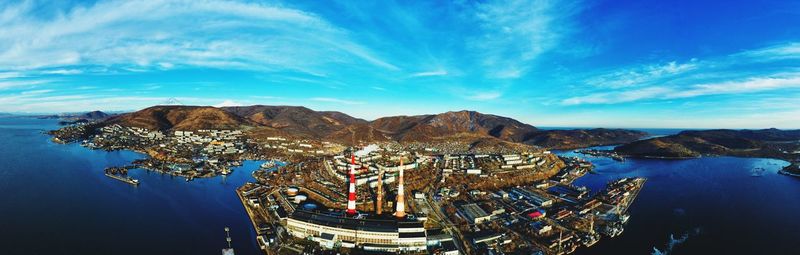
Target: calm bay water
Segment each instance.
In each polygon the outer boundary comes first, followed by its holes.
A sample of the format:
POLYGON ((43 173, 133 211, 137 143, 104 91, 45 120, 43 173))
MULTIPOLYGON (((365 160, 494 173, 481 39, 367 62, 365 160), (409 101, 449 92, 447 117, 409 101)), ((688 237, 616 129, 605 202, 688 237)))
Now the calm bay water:
POLYGON ((220 254, 220 250, 226 246, 224 227, 230 225, 233 244, 237 254, 258 254, 254 231, 234 190, 244 182, 253 180, 249 173, 258 168, 259 162, 247 162, 226 178, 197 179, 188 183, 182 178, 174 178, 140 170, 132 171, 131 175, 142 182, 138 188, 103 176, 103 169, 108 166, 123 165, 143 156, 136 153, 123 151, 111 152, 89 150, 75 144, 61 145, 52 143, 42 131, 57 128, 56 121, 18 118, 0 118, 0 160, 0 248, 0 254, 220 254))
MULTIPOLYGON (((238 254, 256 254, 255 234, 243 208, 234 192, 235 188, 252 179, 249 174, 258 167, 259 162, 247 162, 230 176, 196 180, 188 183, 183 179, 135 170, 130 174, 143 183, 137 188, 106 177, 101 173, 105 167, 125 164, 143 156, 132 152, 110 152, 89 150, 74 144, 62 145, 51 143, 42 131, 57 128, 56 121, 18 118, 0 118, 0 198, 0 254, 219 254, 225 244, 223 227, 231 226, 234 247, 238 254)), ((775 174, 786 162, 776 160, 721 157, 686 160, 631 160, 621 163, 602 158, 588 158, 597 165, 597 174, 590 174, 575 183, 599 190, 610 180, 630 176, 644 176, 649 180, 630 210, 632 217, 623 235, 614 239, 605 239, 589 249, 581 248, 577 254, 651 254, 655 248, 666 252, 671 234, 677 239, 685 235, 685 242, 676 242, 670 254, 800 254, 800 179, 775 174), (768 169, 763 177, 751 177, 750 172, 755 166, 768 169)))
MULTIPOLYGON (((648 178, 644 188, 630 209, 631 218, 622 236, 612 239, 603 239, 593 247, 579 249, 576 254, 653 254, 655 248, 662 252, 670 254, 800 254, 800 179, 777 174, 780 169, 789 163, 779 160, 724 157, 714 157, 686 160, 629 159, 624 162, 618 162, 605 158, 588 157, 597 167, 598 174, 590 174, 577 180, 574 184, 588 187, 594 191, 600 191, 607 182, 618 178, 640 176, 648 178), (766 168, 766 172, 760 177, 751 177, 751 170, 756 167, 766 168), (671 252, 668 248, 671 234, 674 240, 671 252)), ((570 152, 565 154, 571 156, 576 155, 570 152)))

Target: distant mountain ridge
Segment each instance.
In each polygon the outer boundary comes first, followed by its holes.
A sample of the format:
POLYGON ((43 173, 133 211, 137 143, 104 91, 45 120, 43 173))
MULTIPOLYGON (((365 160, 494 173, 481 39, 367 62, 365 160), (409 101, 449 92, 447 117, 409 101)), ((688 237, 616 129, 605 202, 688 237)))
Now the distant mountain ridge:
POLYGON ((255 136, 271 136, 275 135, 336 141, 347 144, 382 141, 421 142, 448 139, 456 139, 470 143, 495 144, 504 142, 525 144, 558 149, 565 149, 630 142, 644 137, 646 133, 638 131, 615 129, 565 130, 543 130, 507 117, 464 110, 434 114, 410 116, 391 116, 369 121, 353 117, 341 112, 329 111, 316 111, 300 106, 278 106, 254 105, 249 106, 223 107, 219 108, 207 106, 154 106, 142 110, 113 117, 106 121, 108 125, 112 123, 162 130, 233 129, 246 129, 255 136))
POLYGON ((63 113, 55 115, 46 115, 34 116, 43 119, 54 119, 75 120, 82 120, 86 121, 91 120, 102 120, 113 116, 113 114, 109 114, 103 111, 95 110, 96 111, 73 113, 63 113))
POLYGON ((92 111, 86 113, 75 116, 75 117, 80 118, 95 120, 107 118, 111 116, 111 115, 101 111, 92 111))
POLYGON ((371 122, 371 125, 377 129, 388 134, 398 141, 418 141, 427 139, 431 137, 440 137, 458 134, 459 133, 471 133, 494 137, 503 140, 514 142, 524 142, 526 136, 539 130, 531 125, 525 124, 513 119, 505 117, 465 110, 454 112, 452 111, 434 115, 400 116, 385 117, 377 119, 371 122))
POLYGON ((221 109, 209 106, 154 106, 138 111, 119 115, 105 121, 106 124, 118 124, 126 126, 140 127, 155 130, 187 130, 210 129, 237 129, 247 126, 252 126, 253 123, 237 115, 228 112, 221 109))
POLYGON ((629 156, 640 157, 655 157, 676 158, 697 157, 705 155, 719 155, 732 156, 755 157, 786 158, 786 153, 780 151, 791 142, 800 142, 800 130, 782 130, 774 129, 748 130, 731 130, 725 129, 694 131, 683 131, 677 134, 632 142, 615 148, 618 153, 629 156))

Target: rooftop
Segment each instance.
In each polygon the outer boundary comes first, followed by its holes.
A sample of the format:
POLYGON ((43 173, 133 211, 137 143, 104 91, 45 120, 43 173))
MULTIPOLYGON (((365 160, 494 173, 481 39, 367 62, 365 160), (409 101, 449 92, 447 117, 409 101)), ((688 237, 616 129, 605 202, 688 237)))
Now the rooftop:
POLYGON ((314 223, 315 224, 338 228, 376 232, 398 232, 398 222, 394 220, 357 219, 346 217, 337 216, 301 210, 295 210, 295 211, 290 217, 290 218, 301 221, 314 223))

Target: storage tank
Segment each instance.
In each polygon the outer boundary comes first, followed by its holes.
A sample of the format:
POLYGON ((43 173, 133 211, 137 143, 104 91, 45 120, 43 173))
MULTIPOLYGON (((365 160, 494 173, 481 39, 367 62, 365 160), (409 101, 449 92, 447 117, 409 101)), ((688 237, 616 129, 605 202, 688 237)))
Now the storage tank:
POLYGON ((293 196, 297 195, 297 194, 299 191, 300 190, 296 187, 291 187, 287 188, 287 192, 286 190, 288 196, 293 196))
POLYGON ((303 209, 310 211, 316 210, 318 208, 317 204, 313 203, 307 203, 302 205, 303 209))
POLYGON ((297 204, 299 204, 305 201, 306 199, 307 201, 307 197, 308 196, 300 194, 302 195, 299 195, 295 196, 294 201, 297 204))

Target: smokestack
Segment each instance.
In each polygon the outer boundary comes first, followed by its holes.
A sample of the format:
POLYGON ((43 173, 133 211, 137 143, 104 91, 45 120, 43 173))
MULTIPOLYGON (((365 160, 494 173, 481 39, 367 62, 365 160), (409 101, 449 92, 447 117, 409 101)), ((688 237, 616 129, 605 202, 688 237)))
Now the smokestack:
POLYGON ((404 190, 404 186, 403 175, 404 177, 403 162, 401 157, 399 166, 400 170, 399 174, 398 191, 395 216, 399 218, 404 218, 406 214, 405 213, 405 207, 404 190))
POLYGON ((348 215, 352 215, 356 214, 356 190, 355 167, 355 159, 353 154, 351 154, 351 164, 349 174, 349 181, 350 179, 349 188, 349 195, 346 212, 348 215))
POLYGON ((376 208, 376 213, 379 215, 383 214, 382 213, 382 208, 383 200, 382 202, 383 196, 383 187, 382 189, 383 182, 382 177, 384 173, 382 168, 381 170, 380 168, 378 176, 377 191, 377 200, 376 198, 377 203, 376 208))

